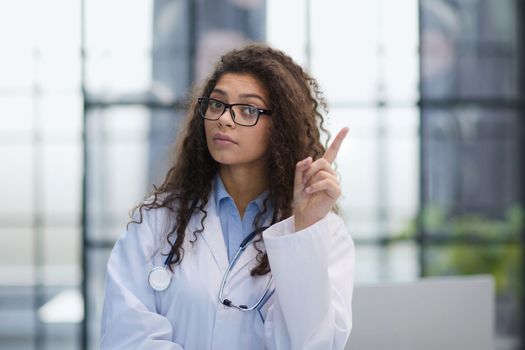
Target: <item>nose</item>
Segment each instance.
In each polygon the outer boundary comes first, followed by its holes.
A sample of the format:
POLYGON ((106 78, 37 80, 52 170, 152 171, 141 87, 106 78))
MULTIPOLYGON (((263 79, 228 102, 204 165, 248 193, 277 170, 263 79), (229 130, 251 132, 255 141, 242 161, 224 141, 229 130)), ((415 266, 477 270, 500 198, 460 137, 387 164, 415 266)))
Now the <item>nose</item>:
POLYGON ((233 113, 230 107, 226 107, 221 115, 218 120, 219 125, 234 127, 235 125, 234 120, 233 122, 233 117, 232 113, 233 113), (229 113, 226 112, 229 111, 229 113))

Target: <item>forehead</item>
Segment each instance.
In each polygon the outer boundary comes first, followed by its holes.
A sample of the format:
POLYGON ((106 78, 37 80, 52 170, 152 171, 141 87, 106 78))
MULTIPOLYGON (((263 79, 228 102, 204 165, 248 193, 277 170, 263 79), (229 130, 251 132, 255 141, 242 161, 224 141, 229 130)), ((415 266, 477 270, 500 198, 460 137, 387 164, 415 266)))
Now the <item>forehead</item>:
POLYGON ((244 94, 254 94, 259 95, 266 100, 268 95, 265 86, 253 75, 246 73, 225 73, 220 77, 215 86, 214 90, 220 90, 233 97, 237 95, 244 94))

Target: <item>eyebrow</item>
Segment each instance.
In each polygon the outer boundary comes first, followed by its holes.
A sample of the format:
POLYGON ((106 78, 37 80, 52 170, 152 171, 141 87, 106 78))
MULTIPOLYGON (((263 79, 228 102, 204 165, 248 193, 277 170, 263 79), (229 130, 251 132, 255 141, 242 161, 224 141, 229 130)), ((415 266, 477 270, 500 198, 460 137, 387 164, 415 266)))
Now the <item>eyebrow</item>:
MULTIPOLYGON (((248 93, 244 93, 239 95, 240 98, 256 98, 263 102, 266 106, 267 105, 266 101, 259 95, 258 94, 248 93)), ((214 88, 212 92, 213 93, 218 93, 224 96, 228 96, 227 92, 219 88, 214 88)))

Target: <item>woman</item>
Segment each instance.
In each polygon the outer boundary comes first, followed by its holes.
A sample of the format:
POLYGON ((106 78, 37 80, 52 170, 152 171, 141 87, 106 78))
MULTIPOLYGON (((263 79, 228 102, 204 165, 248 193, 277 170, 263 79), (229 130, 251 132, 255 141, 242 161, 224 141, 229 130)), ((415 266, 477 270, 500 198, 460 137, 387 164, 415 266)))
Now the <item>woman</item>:
POLYGON ((284 53, 262 45, 250 45, 224 54, 191 108, 174 167, 170 169, 163 184, 134 213, 133 220, 115 246, 109 260, 102 325, 102 349, 343 349, 351 329, 351 301, 353 286, 354 247, 341 219, 334 213, 336 201, 341 192, 332 164, 348 129, 341 130, 326 151, 319 140, 324 121, 318 107, 325 106, 316 82, 284 53))

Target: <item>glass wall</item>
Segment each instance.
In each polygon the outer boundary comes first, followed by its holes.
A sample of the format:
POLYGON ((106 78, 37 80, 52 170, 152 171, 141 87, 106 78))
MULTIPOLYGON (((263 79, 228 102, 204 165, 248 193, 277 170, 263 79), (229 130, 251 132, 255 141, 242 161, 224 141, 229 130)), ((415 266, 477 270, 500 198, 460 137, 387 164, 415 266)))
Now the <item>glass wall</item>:
POLYGON ((85 192, 83 218, 86 224, 83 231, 84 247, 83 263, 84 269, 83 291, 86 298, 85 310, 86 316, 83 326, 83 346, 95 349, 98 344, 105 275, 105 267, 112 245, 126 226, 128 210, 142 198, 146 189, 148 158, 149 108, 140 104, 146 101, 152 82, 152 56, 153 2, 148 0, 131 2, 87 0, 83 2, 79 25, 83 28, 82 47, 84 54, 82 62, 84 95, 85 159, 85 192))
POLYGON ((496 280, 496 328, 498 349, 519 349, 522 324, 523 255, 520 237, 523 231, 523 111, 521 107, 519 77, 524 68, 519 51, 519 10, 517 1, 446 1, 426 0, 421 2, 421 107, 423 176, 422 213, 420 237, 424 243, 422 267, 424 275, 449 275, 490 273, 496 280))
POLYGON ((129 212, 165 175, 190 87, 201 82, 218 56, 226 50, 250 40, 265 41, 287 52, 317 78, 330 107, 326 123, 333 136, 344 125, 351 129, 336 162, 344 190, 339 207, 357 244, 356 282, 409 281, 425 276, 489 273, 495 278, 497 293, 497 349, 519 349, 523 312, 523 159, 524 132, 521 50, 518 0, 372 0, 359 2, 308 0, 183 0, 102 1, 98 0, 24 0, 0 3, 0 305, 0 349, 46 349, 98 348, 106 263, 113 244, 126 227, 129 212))
POLYGON ((81 274, 80 254, 81 250, 80 216, 82 199, 81 193, 82 141, 82 97, 80 91, 80 28, 79 24, 80 1, 30 1, 0 2, 0 349, 69 349, 77 347, 83 313, 80 290, 81 274))

